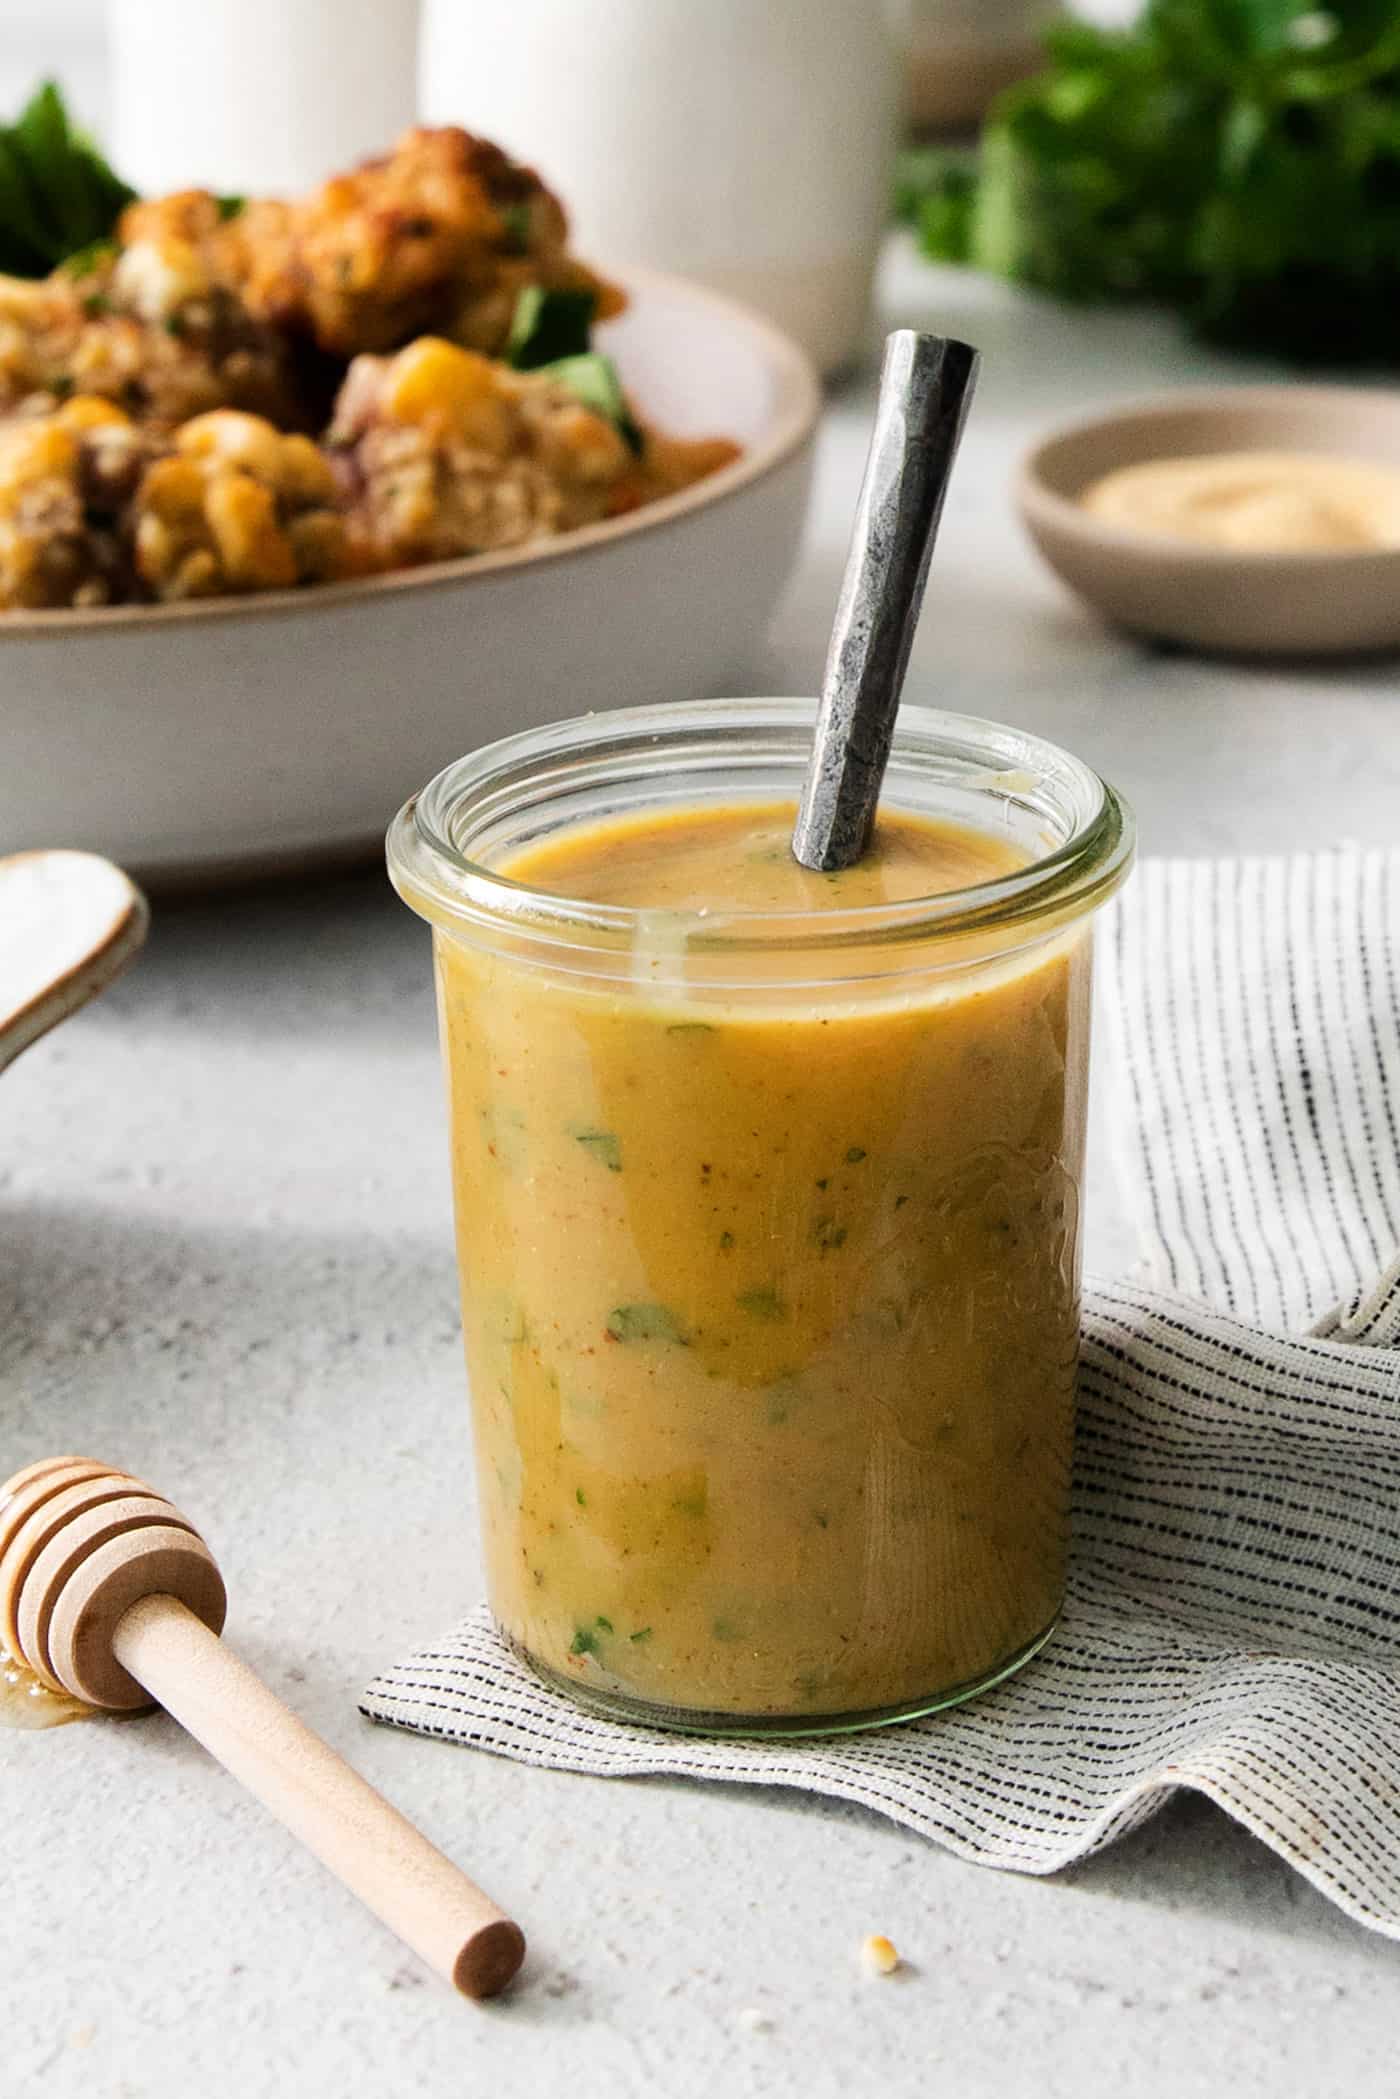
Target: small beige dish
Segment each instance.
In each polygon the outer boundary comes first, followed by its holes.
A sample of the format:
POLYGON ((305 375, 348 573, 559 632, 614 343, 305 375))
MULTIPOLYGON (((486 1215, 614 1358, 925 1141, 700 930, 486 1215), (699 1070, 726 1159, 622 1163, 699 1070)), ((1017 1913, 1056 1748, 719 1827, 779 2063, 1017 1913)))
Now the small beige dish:
POLYGON ((1151 460, 1254 451, 1322 455, 1400 469, 1400 392, 1336 386, 1270 386, 1185 391, 1163 396, 1060 430, 1034 449, 1023 464, 1018 492, 1021 515, 1039 551, 1063 581, 1110 621, 1134 632, 1206 650, 1255 655, 1337 654, 1400 648, 1400 548, 1245 553, 1135 529, 1090 516, 1079 500, 1092 483, 1117 469, 1151 460))

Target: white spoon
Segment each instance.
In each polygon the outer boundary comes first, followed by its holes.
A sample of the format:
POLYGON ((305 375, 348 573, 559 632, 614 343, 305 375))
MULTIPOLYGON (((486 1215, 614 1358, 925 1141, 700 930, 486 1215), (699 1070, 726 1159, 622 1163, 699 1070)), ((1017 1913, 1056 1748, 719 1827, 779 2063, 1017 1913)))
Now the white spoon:
POLYGON ((0 858, 0 1070, 62 1019, 74 1012, 122 973, 145 940, 149 917, 145 899, 119 867, 97 855, 72 849, 31 850, 0 858))

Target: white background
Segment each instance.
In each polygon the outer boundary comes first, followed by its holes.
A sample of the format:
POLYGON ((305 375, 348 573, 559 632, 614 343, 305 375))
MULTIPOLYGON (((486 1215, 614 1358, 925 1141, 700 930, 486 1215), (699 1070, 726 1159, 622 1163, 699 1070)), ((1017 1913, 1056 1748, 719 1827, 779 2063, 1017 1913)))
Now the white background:
MULTIPOLYGON (((58 74, 78 111, 89 124, 100 130, 107 116, 104 71, 104 0, 0 0, 0 116, 13 115, 40 74, 58 74)), ((1134 0, 1082 0, 1074 11, 1102 20, 1121 19, 1133 12, 1134 0)), ((608 0, 579 0, 580 5, 606 5, 608 0)), ((190 6, 198 6, 201 0, 189 0, 190 6)))

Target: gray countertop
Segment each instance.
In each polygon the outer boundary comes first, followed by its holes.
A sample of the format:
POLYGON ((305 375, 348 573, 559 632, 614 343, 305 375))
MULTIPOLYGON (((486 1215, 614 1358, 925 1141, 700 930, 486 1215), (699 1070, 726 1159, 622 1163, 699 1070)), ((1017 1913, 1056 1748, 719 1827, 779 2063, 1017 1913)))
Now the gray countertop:
MULTIPOLYGON (((0 1737, 7 1873, 0 1923, 0 2092, 218 2099, 295 2091, 311 2099, 484 2089, 577 2094, 829 2093, 1371 2095, 1396 2091, 1397 1949, 1357 1928, 1203 1801, 1181 1799, 1134 1839, 1050 1883, 965 1866, 872 1816, 787 1795, 554 1776, 367 1726, 355 1696, 374 1668, 451 1622, 479 1592, 440 1091, 424 931, 370 874, 161 908, 143 961, 114 992, 22 1059, 0 1092, 0 1472, 50 1449, 95 1450, 153 1478, 207 1530, 230 1581, 230 1638, 270 1681, 523 1919, 533 1946, 523 1988, 488 2010, 454 2002, 164 1719, 0 1737), (872 1929, 892 1936, 910 1964, 898 1980, 864 1980, 856 1948, 872 1929)), ((1012 458, 1032 433, 1096 403, 1222 369, 1153 319, 1072 314, 928 270, 894 251, 884 281, 888 317, 970 336, 985 348, 985 379, 949 510, 910 679, 910 696, 1022 722, 1067 743, 1112 775, 1137 804, 1148 851, 1199 853, 1393 837, 1400 775, 1400 701, 1392 668, 1249 670, 1145 651, 1095 628, 1039 568, 1013 522, 1012 458)), ((756 690, 811 690, 819 672, 872 401, 869 374, 837 393, 823 437, 814 513, 798 573, 752 681, 756 690)), ((1132 1252, 1101 1160, 1094 1171, 1090 1263, 1121 1268, 1132 1252)))

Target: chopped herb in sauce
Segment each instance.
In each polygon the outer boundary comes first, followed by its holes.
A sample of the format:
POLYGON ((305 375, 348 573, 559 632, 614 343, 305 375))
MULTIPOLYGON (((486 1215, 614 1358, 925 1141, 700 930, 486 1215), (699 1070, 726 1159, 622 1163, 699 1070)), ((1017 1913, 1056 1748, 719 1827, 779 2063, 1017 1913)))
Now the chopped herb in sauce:
POLYGON ((666 1033, 671 1036, 689 1036, 713 1034, 718 1031, 713 1024, 700 1021, 681 1022, 667 1025, 666 1033))
POLYGON ((488 1153, 508 1175, 523 1166, 526 1154, 525 1119, 519 1110, 488 1104, 477 1111, 483 1142, 488 1153))
POLYGON ((649 1639, 652 1635, 652 1629, 649 1625, 635 1631, 629 1636, 631 1644, 639 1644, 649 1639))
POLYGON ((529 1340, 529 1326, 523 1306, 515 1298, 504 1292, 499 1292, 484 1307, 484 1322, 488 1333, 497 1341, 509 1344, 518 1344, 529 1340))
POLYGON ((615 1133, 593 1128, 575 1128, 569 1131, 576 1141, 611 1172, 618 1173, 622 1172, 622 1160, 620 1140, 615 1133))
POLYGON ((761 1287, 741 1293, 736 1299, 739 1308, 755 1318, 770 1321, 781 1321, 787 1317, 787 1308, 775 1289, 771 1287, 761 1287))
POLYGON ((846 1227, 830 1217, 822 1217, 817 1220, 813 1228, 812 1237, 814 1242, 822 1252, 832 1251, 840 1248, 845 1242, 848 1235, 846 1227))
POLYGON ((707 1511, 707 1495, 703 1487, 694 1493, 680 1496, 673 1499, 671 1506, 678 1513, 695 1518, 703 1518, 707 1511))
POLYGON ((607 1331, 612 1339, 619 1342, 663 1341, 686 1347, 689 1342, 677 1317, 668 1307, 657 1303, 636 1303, 616 1307, 608 1316, 607 1331))
POLYGON ((731 1618, 719 1616, 712 1621, 712 1635, 719 1642, 730 1643, 743 1638, 740 1629, 731 1618))
POLYGON ((611 1635, 614 1629, 611 1621, 604 1616, 600 1615, 595 1618, 594 1624, 598 1632, 611 1635))
POLYGON ((865 1160, 868 1154, 864 1147, 852 1146, 845 1153, 846 1163, 851 1164, 856 1164, 865 1160))
POLYGON ((731 1251, 735 1244, 735 1236, 730 1230, 721 1231, 718 1243, 720 1251, 725 1252, 731 1251))
POLYGON ((587 1499, 584 1490, 580 1487, 576 1487, 575 1493, 575 1497, 577 1505, 582 1508, 586 1508, 587 1504, 587 1499))
POLYGON ((599 1614, 588 1624, 577 1624, 569 1652, 577 1656, 597 1653, 600 1637, 612 1635, 614 1628, 611 1621, 599 1614))

